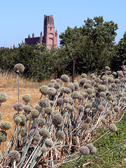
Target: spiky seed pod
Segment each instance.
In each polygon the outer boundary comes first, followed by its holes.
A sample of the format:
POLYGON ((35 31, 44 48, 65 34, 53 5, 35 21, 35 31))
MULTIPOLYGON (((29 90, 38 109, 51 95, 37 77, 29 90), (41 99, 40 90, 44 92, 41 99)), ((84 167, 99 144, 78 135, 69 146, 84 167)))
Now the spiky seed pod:
POLYGON ((39 134, 39 130, 31 129, 29 132, 29 136, 32 136, 35 130, 35 134, 33 135, 38 135, 39 134))
POLYGON ((64 103, 68 103, 69 102, 69 98, 67 97, 66 97, 63 99, 64 103))
POLYGON ((24 107, 24 105, 20 102, 18 102, 14 104, 13 108, 17 111, 22 111, 24 107))
POLYGON ((92 87, 89 83, 85 83, 84 86, 84 88, 88 89, 86 88, 92 88, 92 87))
POLYGON ((48 147, 52 147, 53 145, 53 141, 50 139, 46 139, 45 141, 45 145, 48 147))
POLYGON ((75 87, 75 91, 78 91, 79 89, 79 84, 76 82, 73 83, 73 84, 75 87))
POLYGON ((91 143, 86 146, 89 148, 90 152, 90 154, 95 154, 97 151, 96 147, 93 147, 95 146, 91 143))
POLYGON ((49 107, 50 101, 49 103, 49 99, 45 98, 43 98, 39 100, 38 104, 42 107, 49 107))
POLYGON ((32 118, 37 118, 39 114, 39 111, 35 109, 31 111, 32 118))
POLYGON ((78 112, 83 112, 84 110, 84 106, 82 105, 80 105, 76 108, 78 108, 78 112))
POLYGON ((105 66, 105 69, 106 71, 110 71, 110 67, 109 66, 105 66))
POLYGON ((119 112, 120 108, 117 106, 115 106, 114 109, 115 112, 119 112))
POLYGON ((64 140, 65 139, 65 135, 64 132, 59 130, 56 135, 57 138, 61 140, 64 140))
POLYGON ((50 88, 53 88, 54 87, 54 83, 49 83, 48 85, 48 89, 47 90, 50 88))
POLYGON ((113 77, 108 77, 108 81, 109 83, 113 83, 114 81, 113 77))
POLYGON ((76 89, 75 88, 74 84, 70 82, 71 83, 68 83, 67 87, 71 89, 71 93, 72 92, 76 89))
POLYGON ((100 92, 99 95, 101 97, 105 97, 106 95, 106 93, 104 92, 100 92))
POLYGON ((111 85, 114 90, 116 88, 116 84, 114 83, 111 84, 111 85))
POLYGON ((115 124, 110 124, 109 129, 111 132, 116 132, 117 130, 117 128, 115 124))
POLYGON ((106 119, 105 118, 101 118, 101 122, 104 124, 106 124, 106 119))
POLYGON ((1 150, 0 151, 0 163, 2 161, 3 157, 1 150))
POLYGON ((57 81, 60 85, 62 81, 60 80, 62 79, 57 78, 56 81, 56 83, 57 81))
POLYGON ((82 155, 89 155, 90 152, 88 147, 84 146, 81 146, 79 150, 82 155))
POLYGON ((69 104, 73 104, 73 100, 70 96, 69 99, 69 104))
POLYGON ((48 137, 49 137, 49 131, 45 128, 41 128, 43 129, 39 129, 39 133, 42 137, 43 136, 44 139, 48 137))
POLYGON ((56 126, 60 125, 63 121, 63 117, 59 114, 55 114, 57 115, 53 115, 52 119, 52 123, 56 126))
POLYGON ((9 130, 11 127, 11 123, 7 121, 3 121, 2 123, 1 121, 0 128, 4 130, 9 130))
POLYGON ((96 77, 95 80, 96 83, 100 83, 100 78, 96 77))
POLYGON ((7 94, 2 92, 0 94, 0 104, 7 101, 7 94))
POLYGON ((42 137, 38 134, 36 135, 34 135, 33 140, 38 142, 41 138, 42 137))
POLYGON ((45 118, 40 118, 39 120, 38 127, 42 128, 45 124, 45 118))
POLYGON ((31 99, 30 95, 26 94, 22 96, 22 98, 27 104, 31 99))
POLYGON ((57 89, 59 89, 61 87, 59 83, 57 82, 54 83, 54 88, 57 89))
POLYGON ((57 92, 55 88, 48 88, 47 91, 48 96, 49 95, 53 95, 52 96, 56 94, 56 92, 57 92))
POLYGON ((80 81, 79 85, 82 87, 86 82, 88 80, 86 78, 82 78, 80 81))
POLYGON ((42 153, 46 153, 47 152, 47 148, 46 147, 42 147, 41 150, 42 153))
POLYGON ((33 119, 31 114, 28 114, 26 117, 27 122, 28 120, 32 121, 33 119))
POLYGON ((14 70, 16 73, 20 73, 24 72, 25 67, 24 66, 23 64, 19 63, 17 64, 15 64, 14 69, 14 70))
POLYGON ((14 118, 14 122, 17 124, 18 124, 22 121, 20 117, 18 116, 14 118))
POLYGON ((25 111, 28 115, 32 110, 32 107, 30 105, 26 105, 25 107, 24 105, 24 113, 25 111))
POLYGON ((87 75, 84 73, 82 73, 81 76, 83 78, 87 78, 87 75))
POLYGON ((31 108, 33 108, 33 104, 31 103, 26 104, 31 106, 31 108))
POLYGON ((93 90, 90 88, 88 88, 87 91, 88 94, 92 94, 93 90))
POLYGON ((4 131, 0 131, 0 143, 3 142, 5 142, 6 141, 8 137, 7 138, 7 133, 4 131))
POLYGON ((35 107, 35 109, 39 111, 40 113, 42 109, 42 108, 38 103, 35 107))
POLYGON ((78 95, 78 100, 82 100, 83 99, 83 95, 81 94, 78 95))
POLYGON ((20 154, 17 150, 13 150, 12 152, 11 150, 8 156, 8 159, 12 162, 21 160, 20 159, 20 154))
POLYGON ((117 84, 121 82, 120 81, 117 77, 115 80, 116 85, 117 84))
POLYGON ((85 109, 90 108, 92 105, 92 103, 88 103, 85 107, 85 109))
POLYGON ((69 82, 69 77, 68 76, 64 74, 64 75, 61 76, 61 80, 64 82, 69 82))
POLYGON ((104 106, 103 105, 99 105, 98 108, 99 111, 103 111, 104 110, 104 106))
POLYGON ((106 89, 107 88, 103 85, 99 85, 98 88, 99 93, 100 92, 104 92, 106 89))
POLYGON ((91 117, 88 116, 85 121, 85 123, 90 123, 92 121, 91 117))
POLYGON ((109 101, 113 99, 112 95, 108 96, 107 98, 109 101))
POLYGON ((109 110, 105 113, 107 116, 111 116, 112 114, 113 113, 109 110))
POLYGON ((73 112, 75 110, 73 105, 67 104, 66 107, 69 112, 73 112))
POLYGON ((57 81, 55 79, 51 79, 50 82, 51 83, 55 83, 57 81))
POLYGON ((89 128, 89 124, 85 123, 83 123, 81 128, 83 129, 81 130, 88 130, 89 128))
POLYGON ((48 87, 49 86, 43 85, 39 88, 39 91, 42 93, 40 94, 47 95, 47 91, 48 87))
POLYGON ((57 106, 59 106, 63 105, 64 101, 63 103, 63 98, 61 97, 57 99, 57 106))
POLYGON ((21 137, 25 137, 27 134, 27 130, 25 128, 21 128, 20 133, 21 137))
POLYGON ((25 115, 21 114, 19 114, 19 116, 21 119, 20 126, 25 126, 26 122, 26 118, 25 115))
POLYGON ((71 96, 73 99, 77 99, 79 94, 77 91, 74 91, 71 95, 71 96))
POLYGON ((2 120, 3 116, 3 115, 0 111, 0 120, 2 120))
POLYGON ((67 94, 71 93, 71 89, 67 87, 64 87, 63 92, 67 94))
POLYGON ((54 110, 51 114, 52 119, 54 115, 59 114, 60 114, 59 111, 60 110, 54 110))
POLYGON ((45 112, 47 115, 51 115, 52 111, 52 108, 50 107, 46 107, 45 110, 45 112))

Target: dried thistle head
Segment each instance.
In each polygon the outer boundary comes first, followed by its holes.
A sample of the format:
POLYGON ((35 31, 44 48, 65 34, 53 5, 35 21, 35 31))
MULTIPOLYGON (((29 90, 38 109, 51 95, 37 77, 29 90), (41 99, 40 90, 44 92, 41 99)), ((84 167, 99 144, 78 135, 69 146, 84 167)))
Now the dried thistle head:
POLYGON ((35 129, 31 129, 29 132, 29 136, 32 136, 34 133, 34 135, 38 135, 39 134, 39 130, 35 129))
POLYGON ((0 120, 2 120, 3 116, 3 115, 0 111, 0 120))
POLYGON ((90 154, 95 154, 97 151, 96 147, 91 143, 86 146, 89 148, 90 152, 90 154))
POLYGON ((78 108, 78 112, 83 112, 84 110, 84 106, 82 105, 80 105, 76 108, 78 108))
POLYGON ((80 83, 79 84, 81 88, 87 81, 87 79, 86 78, 82 78, 80 81, 80 83))
POLYGON ((8 160, 9 158, 11 162, 18 161, 20 160, 20 154, 17 150, 14 150, 10 151, 10 152, 8 156, 8 160))
POLYGON ((109 129, 111 132, 116 132, 117 130, 117 128, 115 124, 110 124, 109 129))
POLYGON ((14 69, 14 70, 16 73, 20 73, 24 72, 25 67, 24 66, 23 64, 19 63, 17 64, 15 64, 14 69))
POLYGON ((40 113, 42 108, 39 104, 38 104, 35 106, 35 109, 39 111, 40 113))
POLYGON ((39 111, 35 109, 31 111, 31 114, 33 119, 38 117, 39 113, 39 111))
POLYGON ((3 157, 1 150, 0 151, 0 163, 2 161, 3 157))
POLYGON ((11 123, 7 121, 4 121, 0 123, 0 128, 4 130, 9 130, 11 127, 11 123))
POLYGON ((0 131, 0 143, 3 142, 5 142, 6 141, 8 137, 6 132, 4 131, 0 131))
POLYGON ((64 132, 59 130, 56 135, 57 138, 61 140, 64 140, 65 139, 65 135, 64 132))
POLYGON ((24 113, 25 111, 28 115, 32 110, 32 107, 30 105, 26 105, 25 107, 24 105, 24 113))
POLYGON ((45 107, 49 107, 49 103, 50 105, 49 99, 45 98, 41 98, 43 99, 40 99, 38 103, 40 105, 38 106, 45 107))
POLYGON ((119 112, 120 108, 117 106, 115 106, 114 109, 115 112, 119 112))
POLYGON ((43 136, 44 139, 49 137, 49 131, 45 128, 41 128, 43 129, 37 129, 39 130, 39 134, 42 136, 43 136))
POLYGON ((70 83, 67 84, 67 87, 71 89, 71 93, 72 92, 76 89, 75 88, 74 84, 70 82, 70 83))
POLYGON ((100 112, 104 110, 104 106, 103 105, 99 105, 98 108, 98 109, 100 112))
POLYGON ((23 110, 24 106, 21 102, 18 102, 14 104, 13 108, 17 111, 18 111, 18 112, 23 110))
POLYGON ((40 94, 47 95, 48 86, 44 85, 42 85, 39 89, 39 91, 42 93, 40 94))
POLYGON ((28 103, 31 99, 30 95, 26 94, 25 93, 22 97, 22 99, 26 102, 24 103, 28 103))
POLYGON ((63 105, 64 101, 63 103, 63 98, 61 97, 57 99, 57 106, 59 106, 63 105))
POLYGON ((64 82, 69 82, 69 78, 67 74, 66 76, 65 74, 61 76, 61 80, 64 82))
POLYGON ((41 150, 42 153, 46 153, 47 152, 47 148, 46 147, 42 147, 41 150))
POLYGON ((84 73, 82 73, 81 76, 83 78, 87 78, 87 75, 84 73))
POLYGON ((78 91, 79 90, 79 86, 78 82, 74 82, 73 84, 75 87, 75 91, 78 91))
POLYGON ((46 120, 45 122, 45 118, 40 118, 39 120, 38 127, 42 128, 45 124, 46 120))
POLYGON ((48 89, 51 88, 55 87, 54 86, 54 83, 49 83, 48 85, 48 89))
POLYGON ((69 112, 73 112, 75 110, 73 105, 69 104, 67 104, 66 107, 69 112))
POLYGON ((71 89, 67 87, 64 87, 63 90, 63 92, 67 94, 71 93, 71 89))
POLYGON ((81 127, 82 131, 84 130, 88 130, 89 128, 89 124, 87 123, 83 123, 81 127))
POLYGON ((61 87, 59 83, 57 82, 54 83, 54 88, 57 89, 59 89, 61 87))
POLYGON ((7 101, 7 94, 2 92, 0 94, 0 104, 7 101))
POLYGON ((78 99, 78 95, 79 95, 78 91, 73 91, 73 94, 72 92, 71 96, 73 99, 78 99))
POLYGON ((85 146, 81 146, 79 149, 80 153, 83 155, 89 155, 90 153, 89 148, 85 146))
POLYGON ((25 137, 27 134, 27 130, 25 128, 21 128, 20 133, 21 137, 25 137))
POLYGON ((60 125, 63 121, 63 117, 59 114, 55 114, 57 115, 53 115, 52 119, 52 123, 56 126, 60 125))
POLYGON ((53 141, 50 139, 46 139, 45 141, 45 145, 48 147, 52 147, 53 145, 53 141))
POLYGON ((47 115, 51 115, 52 111, 52 108, 50 107, 46 107, 45 110, 45 112, 47 115))

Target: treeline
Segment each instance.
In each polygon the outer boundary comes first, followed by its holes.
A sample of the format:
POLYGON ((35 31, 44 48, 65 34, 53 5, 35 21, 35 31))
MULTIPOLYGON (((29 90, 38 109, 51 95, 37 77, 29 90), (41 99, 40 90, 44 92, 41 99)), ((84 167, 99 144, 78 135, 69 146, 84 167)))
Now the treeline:
POLYGON ((67 28, 64 33, 59 36, 60 40, 60 47, 57 49, 47 50, 45 46, 38 44, 34 46, 22 43, 17 46, 19 47, 12 49, 8 49, 8 48, 0 50, 0 68, 2 72, 8 71, 9 72, 13 71, 13 68, 16 63, 21 63, 25 66, 25 70, 23 74, 26 78, 32 79, 35 81, 41 82, 43 79, 48 78, 52 75, 56 77, 60 77, 64 72, 72 76, 73 60, 75 60, 75 73, 80 74, 83 72, 87 73, 90 72, 101 72, 106 65, 110 66, 113 71, 116 71, 120 69, 123 61, 125 62, 126 56, 126 32, 121 40, 120 38, 119 44, 115 44, 115 38, 117 34, 116 31, 118 29, 118 25, 113 22, 114 21, 105 22, 102 17, 95 17, 92 19, 89 18, 83 22, 85 24, 78 28, 76 27, 72 28, 68 27, 67 28))

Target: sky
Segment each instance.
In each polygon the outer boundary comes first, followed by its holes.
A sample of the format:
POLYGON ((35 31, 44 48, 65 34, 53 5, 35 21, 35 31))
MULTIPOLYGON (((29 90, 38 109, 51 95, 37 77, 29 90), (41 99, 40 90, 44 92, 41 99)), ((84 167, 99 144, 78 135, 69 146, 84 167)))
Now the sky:
MULTIPOLYGON (((30 33, 31 37, 33 32, 36 37, 40 36, 40 31, 45 32, 43 31, 44 23, 44 15, 53 15, 54 20, 55 30, 57 30, 59 35, 67 29, 67 27, 74 28, 75 26, 80 27, 84 25, 84 21, 88 18, 92 19, 96 16, 103 16, 104 21, 112 21, 118 25, 117 35, 115 41, 116 45, 122 37, 126 30, 126 0, 0 0, 0 47, 13 47, 14 44, 17 48, 19 43, 25 42, 25 37, 26 39, 30 33)), ((60 40, 58 37, 58 46, 60 46, 60 40)))

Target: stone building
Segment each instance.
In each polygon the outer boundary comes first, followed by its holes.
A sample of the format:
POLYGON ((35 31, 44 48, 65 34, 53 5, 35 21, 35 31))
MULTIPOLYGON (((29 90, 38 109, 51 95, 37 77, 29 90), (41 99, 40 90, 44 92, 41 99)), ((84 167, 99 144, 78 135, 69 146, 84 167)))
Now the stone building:
POLYGON ((44 35, 42 35, 42 32, 41 32, 39 37, 35 37, 33 32, 32 36, 31 38, 29 34, 27 39, 26 37, 25 40, 26 43, 31 45, 32 44, 34 45, 38 43, 43 44, 45 43, 47 49, 51 50, 53 46, 54 47, 58 48, 57 47, 58 38, 57 29, 55 32, 55 29, 53 15, 49 16, 44 15, 44 35))

